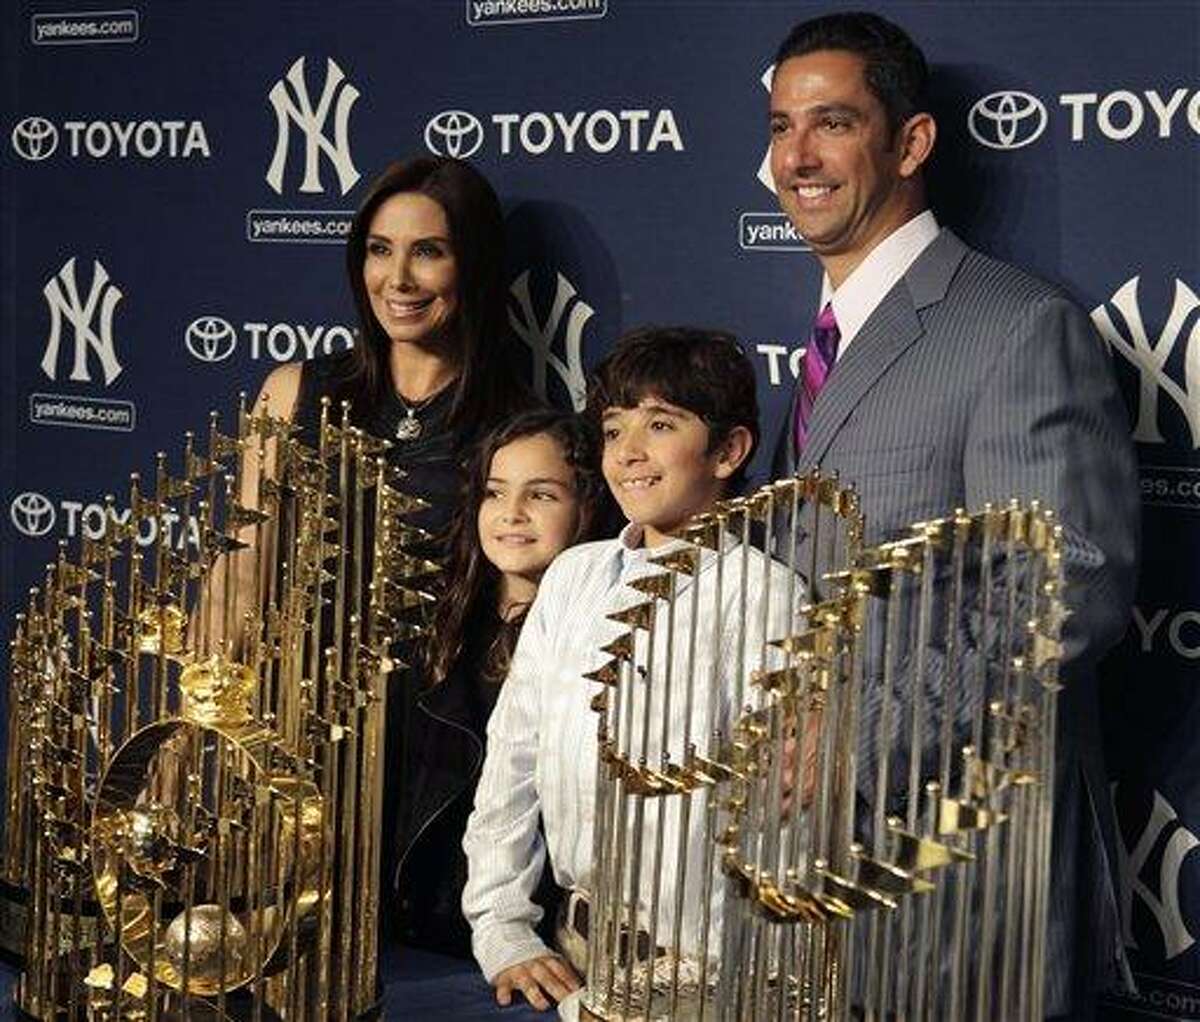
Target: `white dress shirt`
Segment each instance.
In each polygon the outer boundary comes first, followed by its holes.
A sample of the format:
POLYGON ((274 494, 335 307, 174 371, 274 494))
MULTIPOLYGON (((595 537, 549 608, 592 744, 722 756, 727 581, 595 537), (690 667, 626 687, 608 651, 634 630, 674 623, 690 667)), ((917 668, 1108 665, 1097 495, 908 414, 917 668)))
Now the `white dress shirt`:
MULTIPOLYGON (((582 677, 611 659, 600 648, 630 630, 605 615, 649 599, 626 583, 663 570, 647 560, 667 548, 640 548, 641 528, 629 525, 618 539, 574 547, 561 554, 546 571, 527 617, 488 729, 488 751, 463 843, 470 869, 462 906, 472 928, 474 953, 488 981, 510 966, 550 952, 533 931, 542 911, 530 900, 542 872, 547 845, 558 885, 590 889, 599 717, 589 703, 605 687, 582 677), (545 843, 538 830, 539 812, 544 822, 545 843)), ((753 698, 744 680, 754 668, 778 665, 780 653, 763 642, 763 624, 781 638, 802 602, 801 587, 777 561, 768 563, 759 551, 732 542, 722 555, 706 551, 701 563, 698 596, 690 578, 680 578, 670 627, 658 631, 652 664, 647 655, 645 630, 635 632, 634 681, 622 690, 633 726, 623 726, 624 744, 634 762, 643 751, 652 766, 661 762, 664 693, 672 690, 666 746, 674 763, 682 762, 685 730, 702 755, 709 753, 711 678, 716 681, 717 728, 727 728, 733 706, 753 698), (687 670, 693 616, 697 622, 694 669, 687 670), (643 711, 650 712, 649 743, 641 748, 643 711), (695 678, 690 721, 686 712, 688 679, 695 678), (670 686, 665 685, 667 646, 671 646, 670 686)), ((648 927, 655 840, 661 823, 664 850, 659 907, 659 943, 665 943, 674 917, 681 796, 645 800, 640 927, 648 927)), ((694 795, 688 831, 683 932, 698 934, 706 834, 702 791, 694 795)))
POLYGON ((932 211, 925 210, 891 233, 872 250, 835 291, 832 287, 828 275, 823 278, 820 308, 832 301, 840 338, 836 357, 840 358, 859 331, 887 294, 905 274, 913 263, 941 231, 932 211))

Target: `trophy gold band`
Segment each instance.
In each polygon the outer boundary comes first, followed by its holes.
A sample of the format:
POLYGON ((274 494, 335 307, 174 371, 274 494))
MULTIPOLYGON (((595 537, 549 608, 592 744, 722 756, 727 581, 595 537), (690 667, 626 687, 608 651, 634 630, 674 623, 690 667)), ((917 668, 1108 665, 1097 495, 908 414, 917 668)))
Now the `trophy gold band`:
POLYGON ((379 893, 387 675, 396 666, 393 643, 419 634, 434 565, 411 551, 429 537, 403 520, 425 503, 403 494, 403 480, 385 463, 386 444, 350 426, 347 407, 323 406, 315 447, 302 445, 288 422, 248 411, 243 398, 234 435, 224 434, 214 413, 204 451, 188 433, 178 475, 160 453, 151 489, 134 475, 125 513, 109 497, 103 534, 85 539, 73 558, 64 544, 18 623, 12 647, 3 874, 8 885, 26 890, 24 968, 15 993, 18 1009, 37 1019, 359 1019, 377 1012, 379 893))
POLYGON ((701 515, 652 561, 659 571, 631 583, 638 601, 611 616, 629 630, 604 650, 612 659, 589 677, 604 684, 592 705, 601 717, 582 1017, 605 1022, 634 1019, 793 1020, 1040 1020, 1043 1016, 1061 599, 1060 529, 1048 509, 1018 503, 921 523, 897 541, 861 549, 862 521, 853 492, 815 474, 781 481, 701 515))

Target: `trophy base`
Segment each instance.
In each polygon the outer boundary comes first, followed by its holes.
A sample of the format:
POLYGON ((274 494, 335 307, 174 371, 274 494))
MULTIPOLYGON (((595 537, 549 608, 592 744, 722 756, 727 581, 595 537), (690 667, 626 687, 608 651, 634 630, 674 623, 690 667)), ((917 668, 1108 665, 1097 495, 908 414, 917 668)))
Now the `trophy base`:
MULTIPOLYGON (((75 1022, 82 1019, 104 1019, 112 1017, 134 1017, 138 1009, 144 1012, 146 1001, 127 997, 118 1016, 110 992, 93 990, 77 980, 75 1002, 73 1011, 68 991, 70 981, 64 968, 60 973, 53 1004, 48 998, 40 997, 31 988, 29 974, 22 974, 14 988, 13 997, 16 1018, 33 1022, 75 1022)), ((262 1022, 284 1022, 283 1018, 266 1004, 260 1005, 257 1015, 252 996, 240 990, 227 995, 223 1011, 213 1000, 196 996, 191 997, 185 1009, 178 993, 171 991, 159 995, 155 1017, 162 1022, 247 1022, 258 1019, 262 1022)))
MULTIPOLYGON (((221 1012, 210 1002, 194 997, 186 1013, 176 1004, 166 1003, 158 1009, 157 1018, 162 1022, 217 1022, 252 1022, 255 1018, 253 1005, 248 998, 242 1003, 234 1003, 233 999, 227 1000, 225 1012, 221 1012)), ((32 1013, 23 1007, 14 992, 14 1017, 23 1022, 45 1022, 49 1020, 70 1022, 69 1006, 64 1005, 56 1007, 49 1013, 32 1013)), ((350 1016, 351 1022, 372 1022, 382 1018, 382 1003, 378 1003, 363 1013, 350 1016)), ((282 1016, 264 1006, 258 1018, 265 1022, 285 1022, 282 1016)), ((84 1006, 82 1001, 76 1011, 76 1018, 95 1017, 92 1010, 84 1006)))
MULTIPOLYGON (((62 955, 54 968, 42 975, 40 991, 36 985, 36 977, 27 971, 21 973, 13 988, 12 1000, 15 1018, 40 1022, 80 1022, 84 1019, 101 1020, 116 1017, 144 1017, 147 1001, 139 997, 123 996, 119 1012, 114 1002, 115 991, 89 987, 83 980, 83 973, 68 955, 62 955)), ((252 991, 244 988, 227 993, 221 1008, 214 997, 193 995, 185 1006, 178 991, 159 988, 154 1016, 161 1022, 287 1022, 289 1016, 269 994, 257 1003, 252 991)), ((361 1011, 349 1011, 344 1017, 350 1022, 373 1022, 384 1017, 384 1002, 381 996, 361 1011)), ((297 1022, 306 1022, 314 1016, 306 1004, 300 1004, 297 1022)))

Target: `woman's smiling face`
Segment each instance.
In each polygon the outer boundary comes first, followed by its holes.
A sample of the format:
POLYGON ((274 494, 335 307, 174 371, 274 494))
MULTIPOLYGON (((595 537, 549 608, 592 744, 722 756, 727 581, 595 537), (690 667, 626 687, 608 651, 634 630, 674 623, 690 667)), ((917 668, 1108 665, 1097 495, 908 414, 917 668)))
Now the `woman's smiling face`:
POLYGON ((363 277, 373 314, 390 341, 423 345, 442 341, 450 331, 458 308, 458 269, 445 211, 437 201, 421 193, 399 192, 381 203, 371 220, 367 235, 363 277))

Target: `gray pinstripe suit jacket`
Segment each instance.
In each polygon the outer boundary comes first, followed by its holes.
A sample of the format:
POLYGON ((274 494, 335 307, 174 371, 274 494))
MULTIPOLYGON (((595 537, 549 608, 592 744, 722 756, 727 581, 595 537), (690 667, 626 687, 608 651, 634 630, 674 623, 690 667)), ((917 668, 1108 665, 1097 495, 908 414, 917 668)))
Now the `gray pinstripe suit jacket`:
POLYGON ((1067 600, 1073 614, 1065 630, 1065 690, 1061 699, 1047 1012, 1087 1017, 1089 991, 1124 969, 1115 898, 1115 826, 1103 765, 1094 666, 1099 657, 1122 636, 1129 620, 1139 545, 1139 496, 1127 418, 1103 344, 1085 313, 1056 288, 971 249, 945 228, 883 300, 840 359, 815 406, 803 451, 793 450, 790 413, 774 457, 775 476, 817 465, 859 488, 870 544, 894 537, 913 522, 1009 498, 1038 499, 1057 511, 1067 533, 1067 600))

